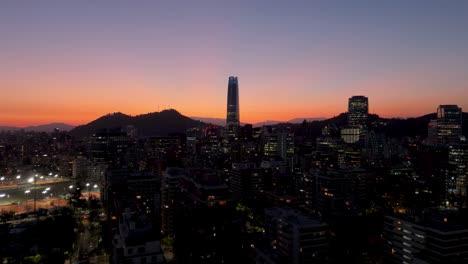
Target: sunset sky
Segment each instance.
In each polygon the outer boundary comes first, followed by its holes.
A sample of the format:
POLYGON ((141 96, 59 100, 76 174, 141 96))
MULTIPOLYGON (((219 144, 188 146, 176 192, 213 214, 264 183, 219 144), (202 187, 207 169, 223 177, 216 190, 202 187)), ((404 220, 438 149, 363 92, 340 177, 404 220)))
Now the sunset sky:
POLYGON ((468 111, 468 1, 318 1, 276 1, 272 0, 200 1, 38 1, 6 0, 0 2, 0 125, 26 126, 52 122, 63 122, 75 125, 86 123, 110 112, 121 112, 134 115, 171 107, 188 116, 225 118, 228 77, 232 75, 239 77, 240 117, 242 122, 256 122, 268 120, 287 120, 297 117, 331 117, 347 110, 347 98, 353 95, 369 96, 370 111, 385 117, 409 117, 434 112, 439 104, 457 104, 468 111))

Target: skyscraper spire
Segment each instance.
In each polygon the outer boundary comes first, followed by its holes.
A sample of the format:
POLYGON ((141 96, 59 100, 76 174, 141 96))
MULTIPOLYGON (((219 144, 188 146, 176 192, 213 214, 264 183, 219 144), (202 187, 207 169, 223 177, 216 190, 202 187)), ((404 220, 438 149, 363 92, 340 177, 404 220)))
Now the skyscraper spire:
POLYGON ((239 100, 238 81, 237 77, 230 76, 228 85, 227 108, 227 112, 226 125, 228 136, 233 137, 237 135, 239 128, 240 124, 239 117, 239 100))

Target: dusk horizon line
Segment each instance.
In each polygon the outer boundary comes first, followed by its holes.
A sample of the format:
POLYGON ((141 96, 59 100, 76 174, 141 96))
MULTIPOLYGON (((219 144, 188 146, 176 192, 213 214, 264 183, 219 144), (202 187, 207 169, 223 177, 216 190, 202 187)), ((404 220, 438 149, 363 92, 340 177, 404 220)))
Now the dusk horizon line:
MULTIPOLYGON (((0 128, 1 127, 28 128, 29 127, 45 125, 56 124, 61 124, 68 125, 76 127, 86 125, 100 118, 105 116, 119 113, 127 116, 134 117, 151 114, 160 113, 166 111, 174 110, 182 115, 192 119, 196 118, 215 119, 226 120, 225 117, 197 116, 193 116, 187 115, 181 112, 174 108, 158 111, 136 114, 127 114, 121 111, 111 112, 101 115, 85 123, 75 124, 62 121, 51 121, 47 122, 37 123, 26 125, 16 125, 0 124, 0 128)), ((288 119, 289 120, 270 119, 251 122, 239 121, 243 124, 256 124, 264 122, 287 122, 292 120, 301 118, 308 119, 322 119, 313 121, 321 121, 339 116, 339 115, 349 113, 345 111, 332 116, 328 116, 314 117, 315 116, 307 117, 296 117, 288 119)), ((396 116, 382 116, 376 113, 369 113, 372 115, 376 115, 380 118, 391 119, 405 119, 418 118, 422 117, 426 115, 435 114, 437 112, 435 111, 417 116, 400 117, 396 116)), ((462 113, 467 113, 466 111, 462 113)))

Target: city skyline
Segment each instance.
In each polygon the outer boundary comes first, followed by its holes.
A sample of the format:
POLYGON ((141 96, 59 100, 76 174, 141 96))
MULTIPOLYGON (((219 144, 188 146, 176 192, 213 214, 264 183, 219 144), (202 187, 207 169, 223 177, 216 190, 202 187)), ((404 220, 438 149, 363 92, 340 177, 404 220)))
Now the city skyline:
POLYGON ((0 263, 219 264, 261 264, 468 263, 468 30, 468 1, 412 0, 375 1, 371 0, 247 0, 227 1, 211 0, 133 1, 99 0, 63 1, 51 0, 31 1, 7 0, 0 3, 0 263))
POLYGON ((454 104, 468 110, 468 64, 468 37, 466 31, 468 4, 461 2, 441 5, 435 1, 395 2, 376 5, 367 1, 350 3, 304 2, 286 3, 265 1, 228 3, 210 2, 161 4, 142 1, 139 5, 106 2, 94 3, 61 3, 45 2, 28 4, 15 1, 3 3, 0 12, 0 32, 3 41, 0 45, 0 85, 4 101, 0 106, 0 125, 24 126, 61 122, 77 125, 85 124, 107 113, 118 112, 134 115, 157 111, 170 106, 187 116, 223 118, 225 114, 225 77, 235 75, 242 80, 243 91, 240 95, 242 122, 254 123, 269 120, 287 120, 300 117, 332 117, 346 111, 348 97, 361 94, 370 98, 369 112, 385 117, 415 117, 434 112, 437 105, 454 104))

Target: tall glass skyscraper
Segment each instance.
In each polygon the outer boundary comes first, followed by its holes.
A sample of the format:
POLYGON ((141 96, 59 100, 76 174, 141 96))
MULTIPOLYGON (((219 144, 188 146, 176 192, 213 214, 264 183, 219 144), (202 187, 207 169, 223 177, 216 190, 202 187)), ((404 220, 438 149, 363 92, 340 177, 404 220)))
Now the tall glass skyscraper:
POLYGON ((226 125, 227 131, 229 136, 236 136, 238 132, 240 126, 239 115, 239 96, 238 81, 237 77, 230 76, 228 85, 227 108, 227 112, 226 125))
POLYGON ((427 144, 432 145, 444 145, 457 144, 461 141, 462 137, 462 109, 455 105, 440 105, 437 110, 437 118, 430 121, 428 125, 428 138, 425 140, 427 144))
POLYGON ((367 123, 368 115, 368 98, 364 96, 354 96, 350 98, 349 97, 348 114, 348 124, 350 127, 357 128, 362 128, 366 127, 367 123))
POLYGON ((440 105, 437 110, 437 144, 451 144, 458 143, 462 134, 462 109, 455 105, 440 105))

